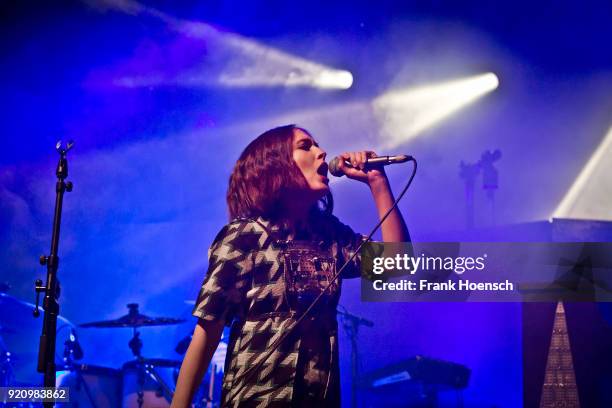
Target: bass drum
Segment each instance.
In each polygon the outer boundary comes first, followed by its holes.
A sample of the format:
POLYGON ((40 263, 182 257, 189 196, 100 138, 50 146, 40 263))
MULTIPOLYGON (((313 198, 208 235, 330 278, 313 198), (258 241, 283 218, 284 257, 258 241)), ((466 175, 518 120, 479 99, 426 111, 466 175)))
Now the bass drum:
POLYGON ((122 408, 138 408, 138 393, 141 389, 143 393, 143 407, 150 408, 165 408, 169 407, 175 387, 175 374, 180 368, 181 362, 179 361, 164 359, 145 359, 141 361, 131 361, 123 365, 123 389, 122 408), (138 383, 142 381, 142 386, 138 383))
POLYGON ((112 408, 119 407, 121 403, 121 390, 122 382, 120 370, 104 367, 83 364, 75 366, 68 370, 57 371, 56 376, 56 381, 57 387, 69 387, 69 403, 61 403, 62 406, 84 408, 112 408))

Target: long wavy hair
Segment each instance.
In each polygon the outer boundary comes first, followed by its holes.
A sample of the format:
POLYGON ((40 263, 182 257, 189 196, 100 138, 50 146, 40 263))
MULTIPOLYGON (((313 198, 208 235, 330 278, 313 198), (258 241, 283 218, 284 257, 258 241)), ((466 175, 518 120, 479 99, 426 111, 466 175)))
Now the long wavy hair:
MULTIPOLYGON (((252 218, 260 216, 267 219, 277 221, 283 212, 282 203, 287 194, 309 188, 308 184, 301 171, 293 159, 293 141, 295 130, 300 130, 308 134, 306 130, 292 124, 271 129, 265 132, 252 141, 241 154, 235 165, 229 180, 229 185, 227 193, 227 202, 230 220, 238 218, 252 218)), ((325 196, 312 206, 311 212, 329 214, 333 211, 333 197, 329 191, 325 196)))

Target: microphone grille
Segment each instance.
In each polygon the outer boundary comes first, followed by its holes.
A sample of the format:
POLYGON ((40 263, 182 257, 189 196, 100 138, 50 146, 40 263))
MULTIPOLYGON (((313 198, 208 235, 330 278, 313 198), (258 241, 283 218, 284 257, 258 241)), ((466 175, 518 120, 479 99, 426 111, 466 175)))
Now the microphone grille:
POLYGON ((333 176, 340 177, 344 175, 344 173, 339 168, 340 158, 338 157, 334 157, 329 163, 329 171, 333 176))

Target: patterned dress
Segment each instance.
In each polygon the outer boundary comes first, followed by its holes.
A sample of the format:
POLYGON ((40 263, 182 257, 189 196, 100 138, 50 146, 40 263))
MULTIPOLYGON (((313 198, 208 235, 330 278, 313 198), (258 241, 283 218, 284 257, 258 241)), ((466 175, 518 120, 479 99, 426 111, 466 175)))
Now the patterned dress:
POLYGON ((346 268, 335 284, 329 285, 329 279, 354 252, 364 239, 363 235, 357 234, 332 215, 321 215, 309 223, 309 230, 296 236, 262 218, 235 220, 224 227, 216 237, 209 251, 209 267, 193 312, 194 316, 209 321, 222 321, 231 326, 222 395, 222 406, 237 407, 340 406, 336 309, 340 294, 341 278, 356 277, 360 275, 360 260, 358 254, 346 268), (270 353, 271 348, 304 311, 315 295, 328 286, 326 294, 318 306, 309 313, 304 321, 270 353))

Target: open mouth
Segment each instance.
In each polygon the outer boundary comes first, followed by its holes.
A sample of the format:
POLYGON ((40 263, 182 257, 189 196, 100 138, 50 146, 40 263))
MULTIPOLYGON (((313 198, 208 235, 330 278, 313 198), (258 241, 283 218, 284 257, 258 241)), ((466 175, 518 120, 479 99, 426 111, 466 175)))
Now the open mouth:
POLYGON ((323 162, 317 169, 317 173, 327 178, 328 172, 328 164, 325 162, 323 162))

